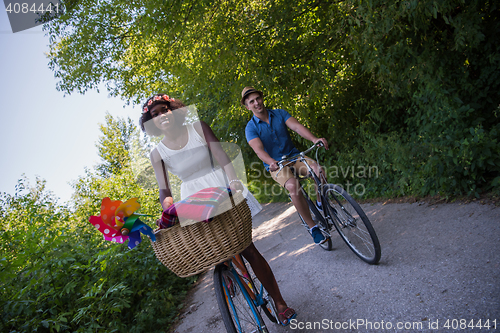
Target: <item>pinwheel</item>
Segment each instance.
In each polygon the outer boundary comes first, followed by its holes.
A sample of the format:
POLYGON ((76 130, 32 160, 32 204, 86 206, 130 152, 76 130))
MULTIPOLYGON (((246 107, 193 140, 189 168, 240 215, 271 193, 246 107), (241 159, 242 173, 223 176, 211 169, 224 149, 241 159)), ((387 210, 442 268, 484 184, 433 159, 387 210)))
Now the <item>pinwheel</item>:
POLYGON ((135 213, 140 207, 137 198, 130 199, 123 203, 120 200, 114 201, 107 197, 102 200, 101 209, 101 214, 98 216, 91 216, 89 220, 91 224, 95 226, 104 236, 104 240, 120 243, 124 243, 127 239, 129 240, 128 247, 132 249, 141 242, 140 232, 150 237, 152 241, 156 241, 153 230, 146 224, 139 220, 139 216, 146 216, 148 215, 135 213))

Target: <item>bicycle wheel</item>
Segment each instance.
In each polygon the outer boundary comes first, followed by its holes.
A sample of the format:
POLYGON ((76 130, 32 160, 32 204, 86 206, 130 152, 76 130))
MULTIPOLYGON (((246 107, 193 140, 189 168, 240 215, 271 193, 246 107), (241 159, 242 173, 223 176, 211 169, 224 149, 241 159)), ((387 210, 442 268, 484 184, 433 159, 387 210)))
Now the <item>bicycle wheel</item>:
POLYGON ((240 274, 240 278, 246 283, 250 286, 255 295, 257 299, 258 304, 262 303, 260 306, 270 321, 274 323, 278 323, 278 312, 273 299, 266 289, 264 287, 260 281, 256 276, 251 266, 246 259, 242 257, 245 267, 248 273, 248 277, 240 274))
POLYGON ((352 197, 340 186, 331 184, 327 184, 324 188, 323 193, 329 210, 324 212, 329 217, 327 217, 335 226, 340 235, 353 252, 364 261, 370 264, 376 264, 380 260, 381 254, 381 247, 377 236, 373 227, 365 213, 352 197))
POLYGON ((214 287, 219 308, 224 324, 228 333, 241 333, 254 332, 269 333, 260 314, 246 291, 239 286, 237 278, 226 265, 221 264, 216 266, 214 273, 214 287))

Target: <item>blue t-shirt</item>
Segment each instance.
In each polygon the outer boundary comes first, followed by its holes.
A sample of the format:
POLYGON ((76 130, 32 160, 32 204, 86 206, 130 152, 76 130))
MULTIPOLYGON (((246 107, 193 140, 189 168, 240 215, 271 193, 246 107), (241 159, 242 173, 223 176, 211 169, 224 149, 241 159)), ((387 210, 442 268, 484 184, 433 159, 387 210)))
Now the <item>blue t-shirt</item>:
MULTIPOLYGON (((294 146, 292 141, 286 124, 285 123, 291 116, 288 112, 282 109, 276 109, 272 110, 268 110, 269 118, 269 125, 255 116, 253 116, 247 125, 245 131, 247 142, 259 137, 263 144, 265 151, 274 159, 278 161, 285 155, 297 154, 301 152, 294 146)), ((269 171, 269 165, 264 162, 265 169, 269 171)))

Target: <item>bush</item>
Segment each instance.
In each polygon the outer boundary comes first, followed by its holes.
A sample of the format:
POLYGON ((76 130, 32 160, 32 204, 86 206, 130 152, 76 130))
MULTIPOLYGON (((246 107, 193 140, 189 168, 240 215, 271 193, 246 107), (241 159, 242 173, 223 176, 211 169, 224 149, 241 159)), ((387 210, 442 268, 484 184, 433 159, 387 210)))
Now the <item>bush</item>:
POLYGON ((45 191, 43 182, 39 181, 36 188, 29 189, 28 181, 20 181, 19 191, 14 197, 4 193, 0 199, 2 227, 0 235, 0 247, 2 259, 0 304, 2 311, 0 325, 1 331, 18 332, 46 331, 51 332, 93 332, 97 330, 105 332, 165 332, 176 316, 188 289, 196 277, 184 279, 178 278, 157 260, 147 237, 143 236, 143 242, 131 251, 123 244, 104 242, 100 234, 86 221, 78 221, 65 207, 57 206, 53 197, 45 191))

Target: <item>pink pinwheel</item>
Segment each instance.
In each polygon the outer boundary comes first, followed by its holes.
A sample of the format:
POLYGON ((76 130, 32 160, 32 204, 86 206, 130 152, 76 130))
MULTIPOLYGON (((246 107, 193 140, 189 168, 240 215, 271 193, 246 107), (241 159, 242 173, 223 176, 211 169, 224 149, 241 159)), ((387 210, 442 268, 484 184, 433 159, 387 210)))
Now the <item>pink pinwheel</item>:
POLYGON ((155 237, 151 228, 138 219, 139 216, 145 216, 134 212, 141 207, 136 198, 129 199, 124 203, 118 200, 114 201, 107 197, 102 200, 101 209, 101 214, 97 216, 91 216, 89 219, 90 223, 96 227, 103 235, 105 240, 119 243, 123 243, 129 238, 128 248, 133 248, 141 242, 140 233, 146 234, 155 242, 155 237))

